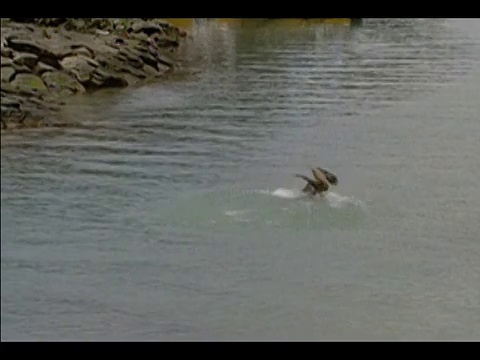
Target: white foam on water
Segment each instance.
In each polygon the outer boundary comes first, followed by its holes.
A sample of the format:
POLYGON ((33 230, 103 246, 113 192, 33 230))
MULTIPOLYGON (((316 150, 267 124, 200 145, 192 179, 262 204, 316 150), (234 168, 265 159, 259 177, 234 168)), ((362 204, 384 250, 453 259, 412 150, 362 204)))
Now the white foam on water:
POLYGON ((363 202, 351 196, 344 196, 332 191, 328 191, 330 192, 325 193, 324 197, 325 197, 331 207, 336 208, 343 208, 351 205, 363 207, 364 206, 363 202))
POLYGON ((243 216, 249 211, 246 209, 242 210, 229 210, 225 211, 225 215, 230 217, 236 222, 250 222, 250 219, 243 216))
MULTIPOLYGON (((340 194, 333 191, 328 191, 320 196, 316 196, 311 200, 320 200, 325 199, 328 201, 329 205, 335 208, 341 208, 349 205, 362 206, 363 208, 363 202, 356 198, 352 196, 344 196, 340 194)), ((259 190, 255 192, 263 194, 268 194, 276 197, 288 199, 294 199, 307 196, 298 189, 293 189, 279 188, 273 191, 267 190, 259 190)))
POLYGON ((293 189, 279 188, 272 191, 270 190, 254 190, 255 193, 270 195, 276 197, 286 199, 292 199, 303 198, 307 197, 313 201, 326 201, 330 207, 335 208, 344 208, 350 206, 358 206, 364 208, 364 203, 360 200, 352 196, 344 196, 340 194, 333 191, 329 191, 319 196, 312 197, 305 194, 298 189, 293 189))
POLYGON ((269 190, 261 190, 255 191, 258 193, 271 195, 279 198, 290 199, 294 199, 302 196, 303 195, 300 191, 296 190, 289 189, 283 188, 279 188, 273 191, 269 190))
POLYGON ((243 214, 247 211, 245 210, 227 210, 226 212, 225 210, 225 215, 233 217, 235 217, 243 214))
POLYGON ((297 192, 299 191, 292 190, 290 189, 280 188, 273 191, 272 194, 274 196, 282 198, 291 199, 297 198, 301 196, 301 193, 297 192))

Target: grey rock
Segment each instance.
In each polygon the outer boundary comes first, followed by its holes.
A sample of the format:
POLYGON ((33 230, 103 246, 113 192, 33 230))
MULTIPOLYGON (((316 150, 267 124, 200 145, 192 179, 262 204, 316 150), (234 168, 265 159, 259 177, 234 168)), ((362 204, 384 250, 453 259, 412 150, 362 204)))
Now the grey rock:
POLYGON ((24 52, 31 53, 37 55, 39 60, 45 63, 58 69, 61 67, 58 60, 62 58, 63 54, 54 52, 51 50, 33 41, 28 40, 11 38, 7 38, 7 42, 9 47, 16 51, 20 52, 24 52))
POLYGON ((97 34, 103 36, 109 35, 110 33, 109 31, 97 29, 95 32, 97 34))
POLYGON ((14 63, 13 66, 14 69, 17 74, 21 74, 28 73, 26 74, 32 73, 32 69, 25 65, 21 65, 14 63))
POLYGON ((93 51, 84 46, 80 46, 82 47, 77 47, 73 48, 70 52, 65 55, 67 56, 78 55, 82 55, 89 58, 93 58, 94 54, 93 51))
POLYGON ((140 79, 146 79, 148 74, 144 71, 143 67, 140 69, 134 68, 127 65, 124 66, 120 68, 120 72, 123 74, 121 75, 130 74, 140 79))
POLYGON ((156 44, 160 47, 166 48, 171 47, 175 48, 179 47, 180 43, 176 40, 166 39, 158 39, 157 41, 156 39, 156 44))
POLYGON ((95 52, 92 48, 92 47, 84 43, 76 43, 78 44, 71 45, 72 53, 81 54, 91 58, 94 58, 95 56, 95 52), (89 52, 90 54, 91 55, 87 55, 85 51, 85 50, 89 52), (78 53, 76 53, 77 50, 81 51, 78 53))
POLYGON ((90 84, 96 87, 123 87, 128 86, 128 82, 121 76, 108 72, 108 71, 97 68, 95 71, 90 84))
MULTIPOLYGON (((5 124, 22 122, 25 118, 27 114, 22 109, 18 108, 7 107, 2 104, 1 107, 1 116, 2 120, 5 124)), ((5 126, 5 128, 9 128, 9 126, 5 126)))
POLYGON ((13 64, 13 60, 9 58, 5 57, 2 56, 1 59, 1 65, 2 67, 7 66, 11 66, 13 64))
POLYGON ((2 65, 1 70, 1 81, 2 83, 6 82, 10 82, 13 78, 13 76, 15 73, 15 71, 13 67, 3 67, 2 65))
POLYGON ((144 63, 145 64, 149 65, 154 68, 158 70, 158 64, 157 66, 158 61, 156 56, 152 54, 146 49, 143 47, 136 46, 135 48, 138 52, 138 56, 144 63))
POLYGON ((128 57, 125 55, 121 53, 120 53, 118 54, 117 54, 116 58, 121 61, 124 62, 128 62, 128 57))
POLYGON ((38 61, 38 56, 34 54, 26 53, 19 53, 15 55, 13 59, 14 63, 21 65, 25 65, 31 69, 33 69, 38 61))
POLYGON ((142 68, 144 64, 143 60, 141 58, 140 53, 128 48, 124 48, 126 49, 122 49, 119 51, 119 55, 125 57, 127 62, 133 67, 138 68, 142 68))
POLYGON ((65 18, 11 18, 11 20, 16 22, 23 23, 28 23, 41 25, 50 26, 57 26, 63 23, 68 19, 65 18))
POLYGON ((86 28, 86 23, 84 19, 80 18, 70 18, 65 22, 64 27, 65 29, 71 31, 78 31, 86 28))
POLYGON ((147 64, 145 64, 143 68, 146 74, 154 77, 159 75, 160 73, 157 69, 147 64))
POLYGON ((143 79, 147 77, 146 73, 143 70, 143 64, 141 68, 137 66, 132 66, 128 61, 128 59, 124 60, 119 59, 119 55, 115 56, 111 56, 105 57, 101 59, 105 64, 104 68, 108 68, 109 72, 118 73, 122 76, 129 74, 133 75, 138 78, 143 79))
POLYGON ((59 111, 60 109, 60 107, 54 104, 52 104, 44 100, 37 98, 33 97, 29 99, 29 102, 35 105, 36 107, 46 109, 53 111, 59 111))
POLYGON ((164 33, 163 28, 159 25, 152 22, 147 21, 143 21, 139 20, 132 24, 132 25, 127 31, 135 33, 143 33, 149 36, 150 36, 155 33, 164 33))
POLYGON ((10 97, 6 96, 8 97, 3 97, 1 101, 1 105, 4 107, 20 108, 20 106, 21 102, 13 97, 10 97))
POLYGON ((13 50, 7 47, 2 45, 1 48, 1 56, 6 58, 10 58, 13 57, 13 50))
POLYGON ((64 70, 71 74, 75 76, 78 81, 83 84, 87 83, 91 78, 95 69, 95 68, 99 66, 98 62, 95 61, 85 56, 81 55, 71 56, 65 58, 60 62, 64 70))
POLYGON ((54 71, 52 72, 47 72, 42 75, 42 78, 50 90, 62 94, 71 95, 69 94, 81 93, 86 91, 84 86, 78 81, 73 77, 65 73, 58 71, 54 71))
POLYGON ((36 66, 33 71, 35 74, 40 75, 41 75, 46 72, 51 71, 55 71, 56 69, 42 62, 38 62, 36 66))
POLYGON ((2 109, 1 128, 37 126, 62 126, 62 120, 53 120, 56 116, 50 112, 58 110, 63 95, 70 95, 92 89, 111 87, 122 87, 135 84, 143 79, 156 77, 174 68, 174 61, 166 55, 168 51, 176 48, 179 37, 178 29, 170 24, 153 19, 124 19, 86 18, 82 19, 38 18, 26 18, 26 22, 33 25, 26 26, 25 22, 20 23, 2 19, 1 49, 2 55, 2 78, 1 87, 2 109))
POLYGON ((167 66, 160 63, 158 63, 158 66, 159 72, 163 73, 167 73, 171 72, 176 68, 173 66, 167 66))
POLYGON ((140 78, 131 74, 127 73, 126 72, 123 76, 127 82, 129 86, 133 85, 139 82, 140 80, 140 78))
POLYGON ((171 59, 165 56, 163 56, 159 54, 157 57, 159 63, 168 67, 172 68, 174 65, 174 61, 171 59))
POLYGON ((150 42, 150 39, 148 35, 140 32, 141 33, 132 33, 129 37, 133 39, 141 42, 147 44, 150 42))
POLYGON ((20 73, 22 74, 17 74, 11 84, 17 88, 22 90, 26 92, 34 92, 32 93, 41 92, 48 92, 48 90, 41 78, 33 74, 28 74, 20 73))
POLYGON ((43 29, 42 30, 42 34, 46 39, 50 39, 54 36, 54 32, 53 29, 49 28, 45 28, 43 29))

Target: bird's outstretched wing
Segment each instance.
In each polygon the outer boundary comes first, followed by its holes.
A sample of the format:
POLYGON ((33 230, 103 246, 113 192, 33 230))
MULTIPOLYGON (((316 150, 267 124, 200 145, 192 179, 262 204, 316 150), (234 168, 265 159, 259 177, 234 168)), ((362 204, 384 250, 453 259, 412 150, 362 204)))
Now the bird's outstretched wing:
POLYGON ((317 184, 316 181, 313 180, 303 175, 297 174, 294 176, 301 178, 316 189, 317 188, 317 184))
POLYGON ((312 173, 315 179, 320 182, 327 183, 328 180, 327 179, 325 175, 322 171, 318 169, 312 168, 312 173))
MULTIPOLYGON (((314 180, 302 175, 296 174, 296 177, 299 177, 303 179, 317 192, 321 193, 328 190, 329 186, 327 182, 326 181, 318 180, 314 180)), ((304 190, 304 191, 307 190, 307 186, 304 190)))
POLYGON ((324 176, 330 184, 334 185, 338 185, 338 179, 336 175, 325 169, 320 167, 317 167, 317 171, 318 170, 323 173, 324 176))

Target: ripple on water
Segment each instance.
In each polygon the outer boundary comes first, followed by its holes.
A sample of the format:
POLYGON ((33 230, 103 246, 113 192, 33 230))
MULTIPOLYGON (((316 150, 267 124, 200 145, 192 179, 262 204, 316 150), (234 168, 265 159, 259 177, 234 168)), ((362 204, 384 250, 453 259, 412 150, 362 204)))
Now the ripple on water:
POLYGON ((199 74, 168 78, 150 85, 71 99, 71 115, 86 126, 78 129, 34 129, 1 135, 2 339, 126 338, 129 332, 140 339, 274 338, 279 339, 478 338, 480 333, 478 278, 478 155, 478 93, 480 81, 480 22, 476 19, 366 19, 361 27, 288 26, 282 22, 252 20, 252 26, 227 27, 209 20, 191 30, 194 40, 182 50, 199 74), (316 164, 332 168, 342 183, 317 200, 304 196, 292 176, 316 164))
POLYGON ((214 191, 186 196, 172 204, 173 205, 165 214, 164 220, 190 227, 195 227, 199 226, 222 229, 237 225, 252 228, 277 227, 286 229, 296 230, 300 227, 315 229, 345 228, 355 226, 365 214, 365 206, 363 202, 353 197, 340 195, 331 191, 322 197, 310 198, 302 194, 300 190, 280 188, 272 191, 267 189, 255 190, 229 190, 214 191))

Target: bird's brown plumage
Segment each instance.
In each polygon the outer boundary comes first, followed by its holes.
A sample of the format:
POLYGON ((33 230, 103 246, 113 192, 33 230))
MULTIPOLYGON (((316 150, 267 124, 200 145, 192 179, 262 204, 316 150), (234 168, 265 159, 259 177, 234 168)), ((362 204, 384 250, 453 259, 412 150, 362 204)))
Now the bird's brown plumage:
POLYGON ((329 183, 333 185, 338 185, 338 178, 332 173, 323 168, 319 167, 317 167, 318 170, 322 172, 329 183))
POLYGON ((309 178, 305 176, 297 174, 296 176, 301 178, 307 182, 307 185, 301 190, 305 193, 313 195, 317 193, 323 193, 329 189, 329 184, 336 185, 338 184, 338 179, 335 175, 328 171, 320 167, 311 169, 315 180, 309 178))

